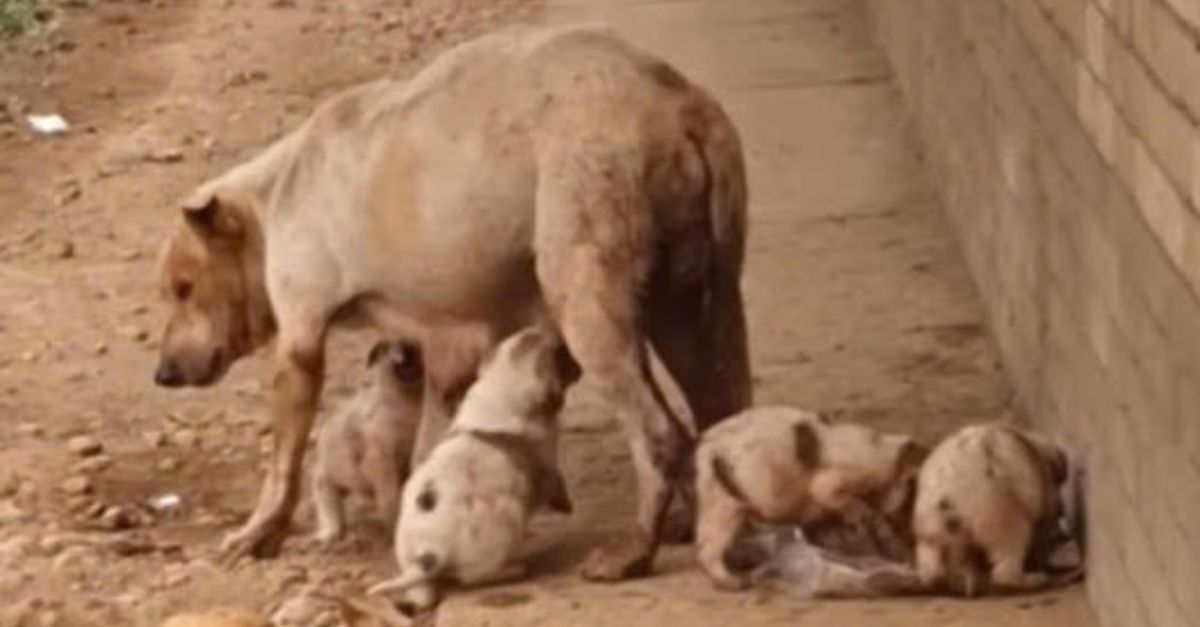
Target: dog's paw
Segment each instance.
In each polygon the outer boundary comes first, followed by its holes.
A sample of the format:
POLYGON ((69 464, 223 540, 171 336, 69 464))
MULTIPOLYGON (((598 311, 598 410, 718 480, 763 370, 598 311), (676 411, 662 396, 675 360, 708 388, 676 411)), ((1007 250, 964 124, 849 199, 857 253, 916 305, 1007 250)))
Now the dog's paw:
POLYGON ((636 532, 615 537, 593 550, 586 560, 581 572, 584 578, 591 581, 612 582, 646 575, 650 571, 654 555, 654 544, 645 534, 636 532))
POLYGON ((222 564, 231 565, 243 558, 248 557, 260 559, 269 559, 279 555, 286 535, 286 528, 264 525, 248 525, 225 537, 220 549, 220 557, 222 564))

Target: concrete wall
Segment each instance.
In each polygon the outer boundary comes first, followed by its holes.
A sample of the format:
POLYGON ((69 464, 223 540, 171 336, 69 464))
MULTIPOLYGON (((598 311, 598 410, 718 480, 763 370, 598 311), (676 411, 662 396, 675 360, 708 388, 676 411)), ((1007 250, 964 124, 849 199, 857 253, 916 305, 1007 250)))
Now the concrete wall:
POLYGON ((989 312, 1009 370, 1030 415, 1041 425, 1088 447, 1091 567, 1087 587, 1104 625, 1172 627, 1200 626, 1200 300, 1200 131, 1200 0, 870 0, 872 19, 923 139, 950 218, 989 312))

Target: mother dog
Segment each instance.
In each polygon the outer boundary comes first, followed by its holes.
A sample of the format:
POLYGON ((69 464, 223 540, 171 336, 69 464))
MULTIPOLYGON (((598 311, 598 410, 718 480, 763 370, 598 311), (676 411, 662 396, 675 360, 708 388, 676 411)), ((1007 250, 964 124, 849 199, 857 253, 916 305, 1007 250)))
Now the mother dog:
MULTIPOLYGON (((257 507, 247 523, 225 541, 227 553, 266 555, 277 553, 298 498, 302 459, 324 378, 326 336, 332 325, 354 318, 425 342, 430 387, 422 421, 445 424, 456 392, 474 374, 474 360, 454 358, 479 337, 500 338, 531 322, 551 322, 627 432, 640 487, 636 527, 591 553, 583 571, 588 578, 611 580, 644 573, 650 568, 671 486, 688 441, 687 427, 670 410, 649 372, 647 339, 684 392, 701 428, 750 404, 750 385, 740 279, 746 226, 746 184, 738 134, 716 102, 669 66, 600 29, 572 27, 491 35, 451 50, 407 83, 386 79, 352 89, 321 106, 310 119, 258 157, 199 187, 183 204, 181 222, 165 246, 160 283, 171 308, 155 381, 166 386, 213 384, 236 361, 276 337, 270 397, 276 447, 257 507)), ((431 428, 423 425, 418 447, 429 450, 431 428)))

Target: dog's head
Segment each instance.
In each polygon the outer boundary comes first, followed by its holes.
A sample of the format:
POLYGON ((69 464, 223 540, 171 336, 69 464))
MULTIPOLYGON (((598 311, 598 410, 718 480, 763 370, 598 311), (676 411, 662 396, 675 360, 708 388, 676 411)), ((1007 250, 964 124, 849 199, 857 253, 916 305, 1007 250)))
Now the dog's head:
POLYGON ((266 296, 261 232, 255 215, 231 199, 213 192, 201 191, 184 204, 180 223, 164 246, 159 265, 160 293, 169 306, 169 316, 162 337, 160 360, 154 378, 162 386, 206 386, 219 381, 233 363, 267 341, 274 330, 274 318, 266 296))
POLYGON ((380 384, 387 386, 393 386, 403 393, 420 395, 424 390, 425 372, 421 349, 417 344, 402 340, 378 341, 368 352, 367 365, 376 371, 380 384))
POLYGON ((555 415, 561 407, 566 391, 581 375, 580 368, 559 336, 551 330, 538 327, 529 327, 507 338, 483 361, 477 383, 483 392, 503 394, 512 410, 521 415, 533 418, 543 418, 555 415))

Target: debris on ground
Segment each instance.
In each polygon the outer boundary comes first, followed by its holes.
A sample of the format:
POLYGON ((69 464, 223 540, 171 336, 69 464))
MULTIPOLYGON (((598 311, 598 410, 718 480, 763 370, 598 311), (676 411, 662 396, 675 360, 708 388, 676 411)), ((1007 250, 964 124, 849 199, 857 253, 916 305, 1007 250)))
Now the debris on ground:
POLYGON ((173 616, 163 623, 161 627, 270 627, 271 623, 259 615, 247 610, 232 608, 219 608, 208 612, 180 614, 173 616))
POLYGON ((37 133, 43 135, 55 135, 64 133, 69 130, 69 125, 65 119, 59 114, 33 114, 25 117, 31 128, 37 133))

